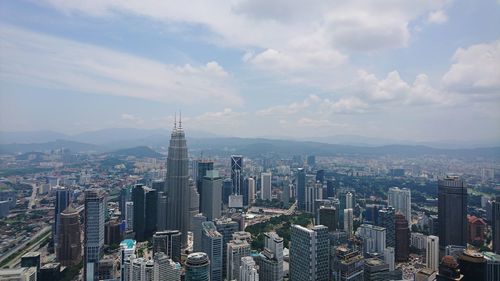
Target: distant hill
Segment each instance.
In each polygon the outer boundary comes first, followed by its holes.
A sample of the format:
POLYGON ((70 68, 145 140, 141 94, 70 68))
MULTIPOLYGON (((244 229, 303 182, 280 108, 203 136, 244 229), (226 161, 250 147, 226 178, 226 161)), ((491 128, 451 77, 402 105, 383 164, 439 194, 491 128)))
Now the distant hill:
POLYGON ((138 147, 128 148, 126 149, 122 149, 108 153, 109 154, 115 156, 132 156, 140 158, 144 157, 151 158, 161 158, 166 156, 162 154, 161 154, 150 148, 146 146, 139 146, 138 147))
POLYGON ((55 141, 46 142, 38 143, 20 143, 4 144, 0 144, 0 153, 13 154, 25 153, 30 152, 49 152, 55 150, 64 148, 68 149, 72 152, 102 152, 103 148, 99 146, 91 144, 72 141, 64 140, 57 140, 55 141))

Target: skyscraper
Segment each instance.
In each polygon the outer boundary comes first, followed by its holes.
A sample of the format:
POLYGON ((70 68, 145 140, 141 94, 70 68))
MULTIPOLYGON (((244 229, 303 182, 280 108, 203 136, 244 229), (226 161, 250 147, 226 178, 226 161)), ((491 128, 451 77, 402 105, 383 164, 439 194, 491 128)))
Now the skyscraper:
POLYGON ((393 207, 389 207, 378 211, 379 212, 378 225, 382 227, 386 228, 386 241, 387 247, 395 247, 395 210, 393 207))
POLYGON ((167 197, 164 192, 158 192, 158 194, 157 199, 158 197, 157 206, 157 224, 156 228, 158 232, 159 231, 166 230, 166 223, 167 217, 166 219, 167 211, 167 197))
POLYGON ((227 245, 227 267, 226 280, 240 280, 239 278, 241 258, 246 256, 250 256, 251 252, 250 244, 245 240, 231 240, 227 245))
POLYGON ((167 180, 166 180, 168 188, 167 221, 167 229, 180 230, 182 237, 181 241, 184 248, 187 244, 187 233, 189 228, 190 216, 189 207, 190 209, 190 194, 189 183, 188 162, 189 164, 187 147, 184 130, 183 130, 181 121, 179 121, 179 127, 175 123, 171 134, 170 145, 169 143, 167 162, 167 180))
POLYGON ((227 277, 226 276, 227 270, 227 243, 232 240, 233 234, 238 231, 239 231, 239 224, 229 218, 222 218, 224 219, 219 219, 214 221, 215 224, 218 232, 223 235, 223 278, 227 277))
POLYGON ((266 172, 268 173, 261 173, 261 199, 264 200, 271 200, 272 198, 271 179, 272 175, 271 172, 266 172))
POLYGON ((127 239, 123 240, 120 244, 120 255, 121 281, 133 281, 129 279, 130 272, 130 268, 125 266, 125 261, 134 255, 136 248, 136 240, 127 239))
POLYGON ((299 225, 293 225, 291 231, 290 264, 290 281, 329 281, 329 263, 330 251, 328 233, 328 228, 321 225, 314 226, 312 229, 308 229, 299 225))
POLYGON ((255 196, 256 192, 255 185, 255 179, 250 177, 245 180, 247 180, 248 190, 248 204, 251 205, 255 203, 255 196))
POLYGON ((344 209, 344 217, 343 215, 344 220, 343 224, 344 228, 345 233, 346 231, 347 237, 347 238, 351 238, 353 234, 353 209, 344 209))
POLYGON ((318 182, 310 181, 308 181, 306 185, 306 212, 310 213, 315 214, 317 210, 317 206, 316 201, 322 199, 322 184, 318 182))
POLYGON ((125 214, 126 230, 128 231, 132 231, 134 228, 134 219, 133 214, 134 216, 134 207, 133 202, 126 202, 125 205, 125 214))
POLYGON ((202 223, 206 221, 207 221, 207 219, 203 214, 199 213, 193 217, 191 228, 193 237, 193 252, 198 252, 202 251, 202 234, 203 230, 202 223))
POLYGON ((154 281, 168 280, 169 281, 181 281, 181 265, 177 262, 175 262, 166 255, 161 252, 154 255, 154 281))
POLYGON ((156 232, 153 236, 153 253, 157 253, 162 252, 164 253, 175 262, 180 262, 181 256, 181 233, 177 230, 169 230, 165 231, 156 232))
POLYGON ((231 178, 233 185, 233 193, 231 193, 235 195, 239 195, 243 194, 241 192, 244 178, 243 173, 243 156, 239 155, 231 155, 231 178))
POLYGON ((223 248, 222 244, 223 242, 223 238, 221 234, 217 231, 215 226, 213 222, 209 221, 202 223, 202 238, 201 247, 203 252, 205 252, 210 260, 210 271, 211 281, 222 281, 223 276, 222 272, 223 266, 222 267, 223 257, 223 248))
POLYGON ((82 249, 81 236, 79 214, 70 204, 60 215, 60 224, 58 237, 58 241, 56 250, 57 260, 64 266, 73 266, 80 263, 82 256, 82 249))
POLYGON ((492 202, 492 236, 493 250, 496 254, 500 254, 500 196, 497 196, 495 200, 495 201, 492 202))
POLYGON ((145 216, 144 220, 145 222, 144 235, 145 239, 150 239, 156 230, 157 222, 157 204, 158 202, 157 191, 153 189, 147 188, 145 196, 145 212, 144 210, 145 216))
POLYGON ((273 272, 273 276, 275 276, 275 280, 282 280, 283 276, 283 259, 284 261, 283 252, 283 238, 278 235, 277 233, 273 232, 264 233, 264 252, 272 254, 270 256, 266 254, 265 256, 276 262, 275 272, 273 272))
POLYGON ((351 192, 347 192, 345 196, 346 204, 345 202, 346 206, 346 209, 353 209, 353 194, 351 192))
POLYGON ((382 227, 368 224, 362 224, 358 229, 356 233, 363 241, 363 247, 364 253, 376 253, 383 254, 386 247, 386 229, 382 227))
POLYGON ((253 258, 249 256, 247 256, 241 258, 240 272, 239 277, 240 275, 240 281, 259 281, 259 275, 257 269, 256 264, 253 258))
POLYGON ((213 220, 221 217, 222 201, 222 179, 216 170, 208 170, 202 180, 202 186, 201 190, 202 194, 202 199, 200 212, 209 220, 213 220))
POLYGON ((136 184, 132 190, 133 210, 133 227, 135 234, 135 239, 140 242, 145 241, 145 193, 144 186, 140 184, 136 184))
POLYGON ((427 236, 426 257, 426 266, 431 269, 435 271, 439 271, 439 238, 436 236, 430 235, 428 236, 427 236))
POLYGON ((105 195, 101 189, 87 189, 85 192, 85 214, 84 237, 84 279, 88 281, 94 281, 98 274, 98 263, 103 255, 104 237, 105 211, 105 195))
POLYGON ((443 250, 448 245, 456 245, 465 246, 467 241, 467 188, 463 181, 455 176, 448 176, 443 179, 438 180, 438 208, 439 230, 439 237, 440 249, 443 250))
POLYGON ((196 252, 188 255, 186 262, 185 275, 185 281, 210 281, 210 261, 207 254, 202 252, 196 252))
POLYGON ((202 181, 205 176, 207 171, 214 170, 214 161, 202 159, 197 161, 196 183, 197 191, 200 195, 200 210, 201 208, 201 203, 203 202, 202 185, 202 181))
POLYGON ((57 248, 59 228, 60 228, 60 214, 67 208, 70 203, 70 190, 67 188, 58 186, 55 190, 55 195, 56 197, 54 209, 54 222, 52 236, 54 244, 54 248, 57 248))
POLYGON ((388 205, 394 207, 396 211, 402 213, 410 226, 411 224, 411 193, 409 189, 405 188, 401 189, 397 187, 389 188, 388 195, 388 205))
POLYGON ((397 213, 395 217, 395 232, 396 238, 395 257, 396 261, 407 261, 409 256, 410 236, 410 232, 407 221, 402 213, 397 213))
POLYGON ((335 208, 336 207, 326 207, 322 206, 319 210, 319 224, 324 225, 328 228, 330 232, 336 231, 337 229, 337 212, 335 208))
POLYGON ((298 206, 299 210, 305 210, 306 206, 305 198, 306 188, 306 172, 304 168, 298 168, 296 180, 298 206))

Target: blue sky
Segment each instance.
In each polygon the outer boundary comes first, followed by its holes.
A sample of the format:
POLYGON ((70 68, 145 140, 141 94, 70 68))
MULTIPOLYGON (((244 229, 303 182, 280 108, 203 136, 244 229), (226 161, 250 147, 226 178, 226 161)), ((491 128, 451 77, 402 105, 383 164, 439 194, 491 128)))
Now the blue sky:
POLYGON ((175 111, 182 110, 185 127, 224 135, 302 138, 350 134, 404 140, 430 141, 451 140, 486 142, 500 140, 500 1, 433 1, 355 0, 347 1, 251 0, 207 1, 65 1, 61 0, 17 1, 0 1, 0 131, 53 130, 69 133, 115 127, 170 128, 175 111))

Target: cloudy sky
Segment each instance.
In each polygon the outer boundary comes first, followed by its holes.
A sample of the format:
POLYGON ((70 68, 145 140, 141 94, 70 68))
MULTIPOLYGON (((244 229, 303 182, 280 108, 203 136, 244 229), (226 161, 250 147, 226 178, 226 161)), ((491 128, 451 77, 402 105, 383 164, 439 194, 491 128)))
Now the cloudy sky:
POLYGON ((500 1, 438 0, 401 1, 397 0, 309 0, 205 0, 193 1, 63 0, 11 1, 0 1, 0 131, 54 130, 66 133, 116 127, 167 128, 172 126, 174 112, 182 110, 184 127, 225 135, 238 136, 290 137, 323 136, 352 134, 373 137, 425 141, 453 140, 476 141, 500 141, 500 1))

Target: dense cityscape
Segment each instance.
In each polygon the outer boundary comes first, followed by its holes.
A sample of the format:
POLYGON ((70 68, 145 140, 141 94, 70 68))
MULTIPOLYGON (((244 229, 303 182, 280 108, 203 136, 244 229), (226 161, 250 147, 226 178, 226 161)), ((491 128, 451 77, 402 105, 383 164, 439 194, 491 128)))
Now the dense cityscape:
POLYGON ((107 280, 140 281, 145 280, 193 281, 374 280, 500 280, 500 202, 499 191, 500 173, 497 155, 490 157, 458 157, 431 155, 406 159, 393 155, 351 156, 293 155, 286 157, 265 153, 251 158, 244 155, 225 154, 202 157, 189 152, 184 130, 180 119, 172 130, 166 155, 144 146, 123 150, 119 153, 73 153, 67 149, 1 155, 0 226, 0 280, 107 280), (450 163, 445 170, 442 162, 450 163))

